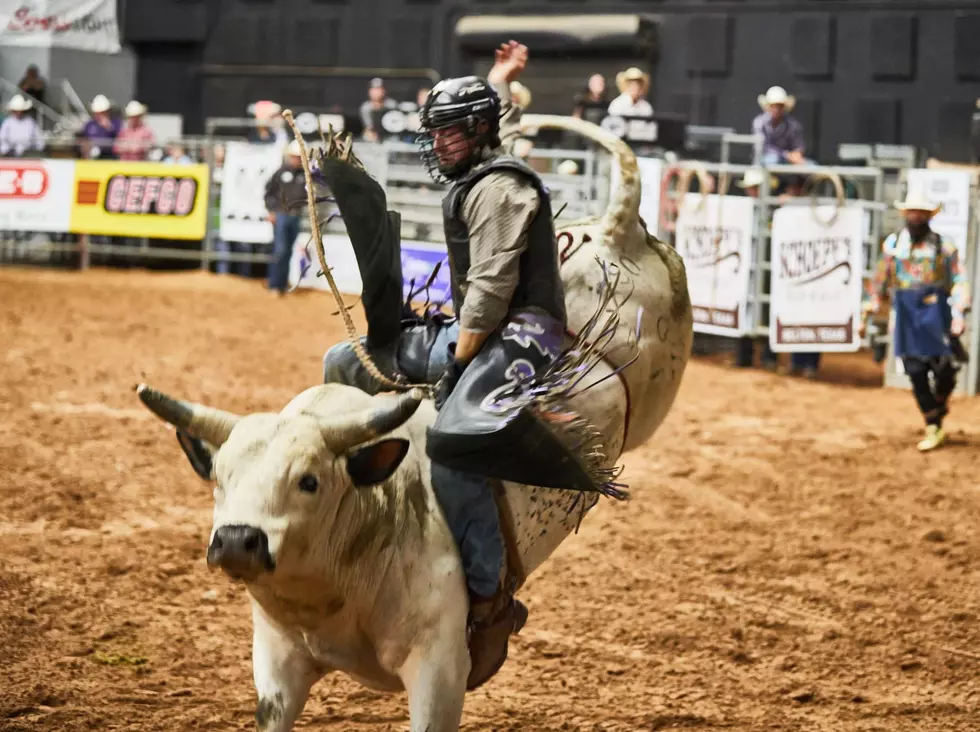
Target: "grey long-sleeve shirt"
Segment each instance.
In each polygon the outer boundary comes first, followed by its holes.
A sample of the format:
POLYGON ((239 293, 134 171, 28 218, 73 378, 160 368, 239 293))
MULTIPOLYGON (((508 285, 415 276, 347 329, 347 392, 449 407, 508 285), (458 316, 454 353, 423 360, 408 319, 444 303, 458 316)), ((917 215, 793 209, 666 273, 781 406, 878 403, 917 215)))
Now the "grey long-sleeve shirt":
MULTIPOLYGON (((460 326, 468 330, 483 333, 491 331, 498 327, 507 315, 520 277, 520 259, 527 246, 527 231, 540 206, 539 193, 531 182, 519 174, 507 171, 495 171, 480 179, 469 192, 461 207, 461 214, 470 234, 470 267, 462 287, 464 299, 460 312, 460 326)), ((501 127, 500 134, 502 144, 493 154, 501 154, 507 152, 519 134, 522 109, 511 101, 507 85, 494 85, 502 103, 501 127)))

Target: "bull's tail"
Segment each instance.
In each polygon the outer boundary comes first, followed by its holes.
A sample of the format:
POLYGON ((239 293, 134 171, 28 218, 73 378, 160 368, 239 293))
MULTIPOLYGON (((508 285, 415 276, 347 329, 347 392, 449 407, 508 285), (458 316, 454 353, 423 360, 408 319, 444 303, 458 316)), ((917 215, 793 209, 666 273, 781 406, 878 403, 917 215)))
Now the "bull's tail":
POLYGON ((602 237, 607 244, 612 244, 621 237, 634 231, 639 221, 639 208, 641 193, 641 179, 635 155, 628 145, 616 136, 591 122, 569 116, 524 114, 521 119, 521 130, 529 130, 543 128, 564 130, 577 133, 597 143, 613 156, 619 167, 619 183, 611 198, 609 206, 602 219, 602 237))

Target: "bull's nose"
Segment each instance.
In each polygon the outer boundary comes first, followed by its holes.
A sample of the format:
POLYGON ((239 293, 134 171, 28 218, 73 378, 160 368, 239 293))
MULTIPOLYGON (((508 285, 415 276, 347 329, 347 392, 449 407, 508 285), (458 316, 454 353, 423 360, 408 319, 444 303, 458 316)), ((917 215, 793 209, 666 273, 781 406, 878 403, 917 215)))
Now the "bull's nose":
POLYGON ((213 567, 220 567, 233 577, 243 579, 252 579, 262 571, 271 571, 275 566, 270 554, 267 535, 261 529, 244 525, 229 525, 220 527, 216 530, 207 554, 208 564, 213 567))

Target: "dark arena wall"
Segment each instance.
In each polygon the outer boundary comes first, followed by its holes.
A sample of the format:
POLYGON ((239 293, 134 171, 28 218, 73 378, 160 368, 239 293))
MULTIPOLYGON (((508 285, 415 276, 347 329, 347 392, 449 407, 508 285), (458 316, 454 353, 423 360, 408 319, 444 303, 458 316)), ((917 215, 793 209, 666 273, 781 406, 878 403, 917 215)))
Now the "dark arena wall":
POLYGON ((691 124, 731 126, 745 133, 758 109, 756 97, 773 84, 782 85, 799 99, 795 113, 805 126, 809 154, 824 162, 834 162, 840 142, 912 144, 946 160, 970 161, 970 121, 980 89, 980 3, 974 0, 567 0, 563 2, 497 0, 121 0, 124 39, 139 55, 138 95, 156 111, 184 114, 187 131, 200 132, 208 116, 243 116, 249 103, 265 97, 295 108, 353 111, 365 99, 368 77, 383 75, 391 97, 409 102, 434 77, 486 70, 489 49, 511 35, 531 46, 533 64, 526 73, 535 112, 569 113, 572 98, 592 72, 603 72, 609 81, 628 64, 644 67, 654 74, 650 99, 657 113, 686 115, 691 124), (507 29, 500 18, 524 25, 507 29), (476 23, 468 16, 497 16, 476 23))

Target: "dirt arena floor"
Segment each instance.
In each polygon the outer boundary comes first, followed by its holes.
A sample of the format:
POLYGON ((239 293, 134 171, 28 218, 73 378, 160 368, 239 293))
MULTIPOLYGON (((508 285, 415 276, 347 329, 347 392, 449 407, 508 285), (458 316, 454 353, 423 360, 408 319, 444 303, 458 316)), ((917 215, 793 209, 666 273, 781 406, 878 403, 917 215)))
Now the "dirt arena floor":
MULTIPOLYGON (((522 592, 531 616, 500 676, 467 699, 464 730, 708 730, 867 731, 980 729, 980 400, 954 400, 949 448, 925 457, 913 449, 921 426, 910 393, 868 387, 880 377, 868 355, 829 358, 823 381, 811 382, 702 360, 691 363, 673 413, 648 445, 624 458, 635 498, 626 505, 604 501, 522 592)), ((206 568, 205 549, 210 526, 211 490, 192 473, 170 432, 141 408, 132 389, 141 380, 182 396, 238 411, 277 409, 320 377, 320 354, 344 334, 327 297, 317 292, 272 299, 258 283, 195 273, 0 271, 0 730, 204 730, 253 729, 249 620, 245 590, 206 568)), ((300 727, 323 730, 406 730, 405 696, 382 696, 336 675, 315 687, 300 727)))

